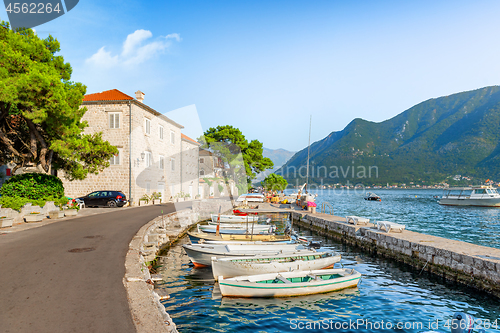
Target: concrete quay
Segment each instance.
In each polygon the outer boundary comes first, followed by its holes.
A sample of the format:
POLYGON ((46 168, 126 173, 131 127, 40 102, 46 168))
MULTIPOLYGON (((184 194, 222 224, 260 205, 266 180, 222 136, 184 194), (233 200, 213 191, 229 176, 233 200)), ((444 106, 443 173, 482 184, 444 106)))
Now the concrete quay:
POLYGON ((283 209, 282 213, 290 213, 294 224, 314 231, 322 235, 328 236, 351 245, 357 246, 373 254, 393 259, 411 266, 419 270, 426 271, 432 274, 443 277, 447 280, 478 289, 500 298, 500 249, 486 247, 464 242, 419 233, 406 230, 402 232, 392 232, 388 233, 382 230, 378 230, 375 224, 355 225, 346 222, 346 218, 320 213, 311 214, 305 211, 283 209))

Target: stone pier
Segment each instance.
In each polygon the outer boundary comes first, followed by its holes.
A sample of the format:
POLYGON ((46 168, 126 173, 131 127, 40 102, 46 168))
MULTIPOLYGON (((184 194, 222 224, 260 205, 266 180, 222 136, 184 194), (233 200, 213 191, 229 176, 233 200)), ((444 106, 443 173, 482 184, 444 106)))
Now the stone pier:
POLYGON ((500 298, 500 249, 492 248, 419 233, 406 230, 402 232, 392 232, 388 233, 382 230, 378 230, 374 224, 370 223, 363 225, 354 225, 346 222, 345 218, 320 213, 310 214, 300 211, 290 212, 294 224, 314 231, 322 235, 332 237, 345 243, 359 247, 371 253, 396 260, 412 266, 417 269, 423 270, 451 281, 481 290, 500 298))

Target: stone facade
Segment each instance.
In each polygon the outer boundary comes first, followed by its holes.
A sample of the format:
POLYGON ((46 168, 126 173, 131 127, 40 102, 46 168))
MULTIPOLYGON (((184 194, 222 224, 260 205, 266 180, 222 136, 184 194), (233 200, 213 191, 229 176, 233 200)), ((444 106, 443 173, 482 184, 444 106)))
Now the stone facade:
MULTIPOLYGON (((103 93, 88 95, 94 98, 85 98, 82 107, 88 108, 81 121, 88 121, 89 127, 85 128, 85 133, 102 132, 103 139, 108 141, 119 149, 119 154, 113 159, 110 166, 97 175, 92 174, 82 181, 70 181, 61 175, 65 189, 65 194, 70 197, 82 196, 96 190, 113 190, 122 191, 131 201, 133 205, 137 205, 139 200, 143 195, 161 192, 163 202, 170 200, 181 192, 182 150, 181 130, 183 126, 176 123, 143 103, 143 94, 134 99, 120 92, 121 96, 127 96, 120 100, 98 100, 108 91, 103 93)), ((197 168, 188 172, 198 172, 197 168)))
POLYGON ((181 191, 186 194, 189 194, 189 198, 194 199, 201 195, 199 177, 199 148, 200 144, 182 134, 182 153, 181 158, 182 162, 181 185, 181 191))

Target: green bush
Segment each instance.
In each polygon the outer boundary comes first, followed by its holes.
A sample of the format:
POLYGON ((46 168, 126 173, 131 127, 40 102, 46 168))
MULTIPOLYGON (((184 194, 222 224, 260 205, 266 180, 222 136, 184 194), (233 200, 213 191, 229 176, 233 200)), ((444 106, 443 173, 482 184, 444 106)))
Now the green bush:
POLYGON ((60 198, 64 196, 64 188, 62 182, 58 177, 46 174, 32 173, 27 173, 25 174, 15 175, 6 181, 0 190, 2 196, 23 198, 34 200, 39 200, 52 201, 53 198, 60 198))
POLYGON ((0 205, 4 208, 11 208, 19 211, 26 203, 30 203, 37 206, 43 207, 47 201, 53 201, 56 206, 65 204, 69 201, 66 197, 56 198, 49 198, 36 200, 27 198, 15 197, 5 196, 0 197, 0 205))

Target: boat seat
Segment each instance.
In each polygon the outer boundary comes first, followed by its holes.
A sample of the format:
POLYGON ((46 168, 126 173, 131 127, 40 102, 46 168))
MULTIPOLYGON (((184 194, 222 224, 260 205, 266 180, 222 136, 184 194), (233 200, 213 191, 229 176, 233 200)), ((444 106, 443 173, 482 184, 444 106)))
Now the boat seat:
POLYGON ((356 216, 346 216, 346 222, 349 223, 356 225, 359 224, 364 224, 366 225, 370 221, 369 219, 356 216))
POLYGON ((321 280, 321 278, 316 275, 312 273, 308 273, 310 274, 306 275, 314 280, 321 280))
POLYGON ((377 221, 377 229, 380 230, 381 230, 383 227, 388 234, 391 230, 398 230, 399 232, 403 232, 404 229, 405 231, 405 225, 400 224, 392 222, 386 221, 377 221))
POLYGON ((275 277, 279 280, 285 283, 286 284, 288 283, 289 284, 292 282, 290 281, 279 274, 275 277))

